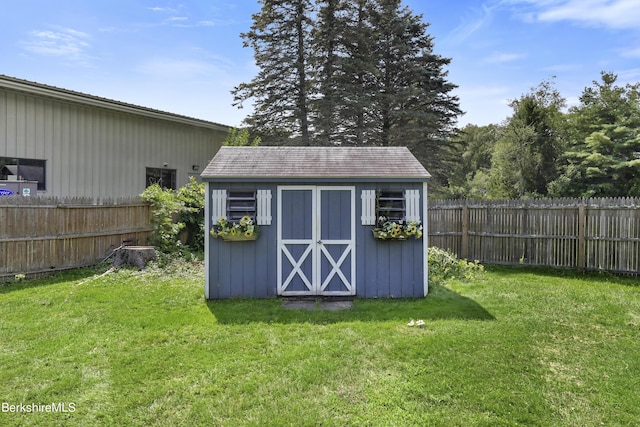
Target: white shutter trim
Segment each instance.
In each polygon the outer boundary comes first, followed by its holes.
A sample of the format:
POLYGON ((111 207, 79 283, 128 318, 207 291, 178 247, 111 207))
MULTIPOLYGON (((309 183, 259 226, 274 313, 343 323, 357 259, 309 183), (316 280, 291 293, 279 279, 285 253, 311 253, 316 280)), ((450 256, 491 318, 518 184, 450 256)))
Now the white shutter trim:
POLYGON ((420 221, 420 195, 419 190, 415 189, 405 191, 406 209, 406 221, 420 221))
POLYGON ((211 193, 212 201, 211 205, 212 207, 211 212, 211 216, 212 224, 216 224, 221 217, 226 217, 226 207, 227 193, 226 189, 214 189, 211 193))
POLYGON ((361 225, 375 225, 376 220, 375 215, 375 200, 376 194, 375 190, 362 190, 361 195, 362 210, 361 221, 361 225))
POLYGON ((257 225, 271 225, 272 218, 271 211, 271 190, 267 189, 265 190, 257 190, 257 206, 256 219, 257 225))

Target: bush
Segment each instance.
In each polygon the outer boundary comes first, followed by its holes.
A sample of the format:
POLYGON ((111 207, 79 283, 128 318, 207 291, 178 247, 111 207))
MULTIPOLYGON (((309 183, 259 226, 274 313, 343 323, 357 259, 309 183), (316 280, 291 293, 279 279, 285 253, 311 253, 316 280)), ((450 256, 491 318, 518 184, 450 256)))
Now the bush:
POLYGON ((484 271, 484 267, 477 261, 471 262, 464 260, 458 259, 457 255, 437 247, 428 247, 428 253, 429 275, 429 281, 437 284, 442 283, 448 279, 452 279, 456 278, 466 280, 470 280, 476 278, 484 271))
POLYGON ((186 224, 174 220, 175 217, 179 215, 183 207, 182 203, 178 200, 174 190, 161 188, 158 184, 153 184, 145 189, 141 196, 146 201, 152 205, 152 225, 153 229, 150 236, 150 244, 154 246, 164 253, 174 253, 180 251, 182 245, 179 239, 179 234, 186 224))
POLYGON ((204 247, 204 185, 199 183, 192 177, 188 183, 177 191, 170 189, 163 189, 157 184, 150 185, 140 196, 152 206, 152 224, 153 228, 150 239, 150 244, 156 247, 163 253, 172 253, 181 252, 185 249, 182 244, 180 238, 183 231, 187 233, 186 246, 193 251, 202 251, 204 247))
POLYGON ((191 177, 188 183, 177 191, 177 200, 182 203, 182 208, 179 214, 178 221, 184 224, 184 228, 187 234, 186 245, 194 251, 204 251, 204 184, 199 184, 195 178, 191 177))

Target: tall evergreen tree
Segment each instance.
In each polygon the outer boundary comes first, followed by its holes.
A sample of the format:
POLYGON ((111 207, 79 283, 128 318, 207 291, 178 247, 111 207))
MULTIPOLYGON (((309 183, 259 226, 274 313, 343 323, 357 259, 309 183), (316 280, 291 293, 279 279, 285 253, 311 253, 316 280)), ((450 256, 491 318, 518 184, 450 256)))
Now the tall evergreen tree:
POLYGON ((362 145, 369 139, 368 134, 371 128, 368 113, 371 109, 371 77, 376 71, 377 64, 372 60, 371 53, 373 43, 373 31, 369 17, 371 0, 318 0, 320 10, 316 26, 317 30, 314 34, 316 75, 318 76, 319 97, 315 103, 316 119, 316 128, 322 143, 362 145))
POLYGON ((232 91, 236 104, 241 106, 242 102, 252 99, 256 110, 245 120, 251 128, 258 131, 261 136, 270 143, 294 142, 303 145, 310 145, 309 118, 309 105, 310 91, 309 72, 311 17, 313 6, 310 0, 260 0, 262 7, 259 13, 253 15, 253 24, 248 32, 241 35, 244 40, 244 46, 253 48, 256 63, 260 69, 258 75, 249 83, 242 83, 232 91))
POLYGON ((446 173, 454 156, 448 145, 448 137, 454 132, 457 116, 461 114, 458 98, 451 94, 455 86, 447 81, 444 69, 451 61, 433 53, 433 39, 427 32, 428 24, 423 22, 423 15, 416 15, 399 0, 314 0, 264 0, 261 12, 255 15, 251 31, 243 35, 246 46, 253 47, 260 72, 250 83, 241 85, 233 92, 238 101, 254 98, 255 112, 245 121, 267 142, 278 139, 297 144, 339 144, 385 146, 399 145, 409 147, 434 175, 436 182, 446 183, 446 173))

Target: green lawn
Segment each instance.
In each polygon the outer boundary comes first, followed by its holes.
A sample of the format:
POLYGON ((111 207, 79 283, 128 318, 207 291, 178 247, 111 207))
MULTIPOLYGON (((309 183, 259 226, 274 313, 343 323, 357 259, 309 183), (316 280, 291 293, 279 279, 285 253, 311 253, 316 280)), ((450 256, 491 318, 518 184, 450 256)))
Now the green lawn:
POLYGON ((101 269, 79 270, 43 279, 0 286, 0 425, 141 425, 182 426, 297 425, 446 426, 555 425, 559 426, 636 425, 640 419, 640 287, 636 279, 507 268, 489 268, 482 278, 468 283, 452 281, 443 286, 432 286, 429 298, 416 300, 355 300, 353 309, 337 312, 282 309, 280 300, 204 301, 202 265, 181 265, 162 270, 152 268, 144 272, 122 270, 100 277, 101 269), (9 405, 54 405, 63 403, 74 412, 8 412, 9 405), (426 320, 425 329, 406 326, 410 318, 426 320))

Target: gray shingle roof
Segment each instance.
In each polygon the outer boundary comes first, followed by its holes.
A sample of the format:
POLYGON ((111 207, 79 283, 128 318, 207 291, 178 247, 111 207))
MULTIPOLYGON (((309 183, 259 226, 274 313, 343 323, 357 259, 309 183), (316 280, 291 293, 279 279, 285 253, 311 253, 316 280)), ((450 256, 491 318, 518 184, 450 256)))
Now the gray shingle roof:
POLYGON ((245 147, 223 146, 200 175, 204 178, 273 178, 277 177, 288 178, 406 178, 427 180, 431 176, 406 147, 266 147, 245 147))

